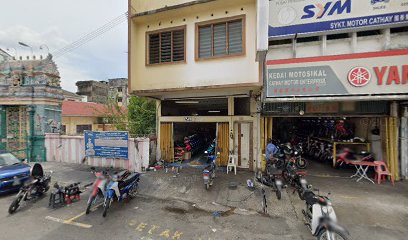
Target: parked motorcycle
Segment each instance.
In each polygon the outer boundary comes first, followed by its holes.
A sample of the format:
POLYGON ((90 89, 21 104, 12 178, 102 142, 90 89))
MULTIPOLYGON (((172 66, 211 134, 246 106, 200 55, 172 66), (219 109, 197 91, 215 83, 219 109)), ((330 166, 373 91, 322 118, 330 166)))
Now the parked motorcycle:
POLYGON ((283 179, 293 187, 294 189, 293 194, 296 190, 298 193, 298 195, 301 200, 304 200, 304 192, 308 189, 307 186, 307 181, 304 176, 306 175, 306 172, 299 171, 295 165, 295 161, 292 157, 287 163, 282 173, 283 179))
POLYGON ((272 189, 275 193, 278 200, 280 200, 282 192, 283 184, 281 177, 282 175, 282 171, 277 168, 273 159, 267 161, 266 166, 265 172, 263 175, 262 172, 258 173, 257 180, 263 184, 272 188, 272 189))
POLYGON ((35 163, 31 169, 30 179, 26 181, 19 191, 16 197, 9 207, 8 212, 11 214, 15 213, 19 207, 21 201, 28 201, 41 196, 49 190, 49 184, 51 180, 51 176, 52 172, 51 171, 49 175, 45 175, 41 164, 35 163))
POLYGON ((91 171, 95 174, 96 178, 92 186, 92 191, 90 195, 87 203, 86 214, 89 214, 90 212, 91 207, 97 203, 99 199, 104 199, 106 194, 106 185, 110 177, 106 169, 100 171, 96 171, 94 167, 91 167, 91 171))
POLYGON ((138 184, 140 180, 140 173, 135 172, 133 173, 125 170, 113 176, 107 185, 107 190, 104 202, 104 206, 103 217, 106 217, 109 208, 114 200, 122 201, 123 199, 136 197, 138 188, 138 184))
POLYGON ((220 153, 218 151, 217 155, 213 154, 214 155, 208 155, 208 159, 210 163, 203 171, 203 177, 204 185, 207 191, 213 184, 213 181, 215 177, 216 168, 217 168, 215 161, 216 161, 217 157, 220 153))
MULTIPOLYGON (((310 190, 304 191, 304 196, 306 204, 306 208, 302 212, 305 218, 305 222, 317 240, 349 240, 350 238, 348 231, 339 225, 337 223, 337 218, 333 208, 330 200, 327 196, 323 196, 316 194, 310 190)), ((315 191, 319 191, 316 188, 315 191)))
POLYGON ((375 160, 373 155, 371 153, 364 151, 357 153, 353 152, 352 150, 348 148, 344 148, 342 152, 336 155, 336 168, 341 167, 343 164, 347 164, 347 162, 352 161, 369 161, 373 162, 375 160))
POLYGON ((301 143, 297 144, 292 146, 292 145, 288 143, 288 144, 285 145, 284 149, 285 154, 290 158, 294 158, 294 160, 297 168, 304 169, 306 168, 308 164, 307 160, 303 157, 302 156, 303 152, 303 148, 301 143))

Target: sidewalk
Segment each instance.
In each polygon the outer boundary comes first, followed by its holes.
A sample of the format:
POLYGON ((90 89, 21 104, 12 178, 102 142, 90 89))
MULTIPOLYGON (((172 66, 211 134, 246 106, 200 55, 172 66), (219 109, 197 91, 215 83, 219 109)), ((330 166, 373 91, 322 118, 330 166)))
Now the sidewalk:
MULTIPOLYGON (((408 182, 397 182, 393 187, 388 181, 381 185, 374 184, 364 181, 358 183, 348 177, 352 171, 342 171, 334 170, 322 175, 315 173, 320 166, 311 165, 307 178, 309 183, 318 188, 323 195, 331 191, 331 198, 340 224, 346 227, 355 239, 404 239, 408 233, 408 182)), ((204 211, 215 215, 225 216, 234 215, 241 216, 245 220, 244 215, 259 215, 261 211, 261 195, 259 190, 251 191, 246 187, 246 179, 253 179, 253 173, 238 170, 237 175, 218 172, 214 184, 209 190, 205 190, 200 169, 190 168, 183 168, 178 176, 170 170, 167 174, 164 170, 152 171, 142 174, 140 185, 139 194, 143 197, 163 200, 169 210, 177 212, 188 212, 194 210, 204 211), (237 183, 237 188, 233 190, 228 188, 231 182, 237 183)), ((277 200, 274 193, 268 187, 266 191, 268 203, 268 217, 280 219, 284 225, 289 227, 284 232, 296 231, 311 235, 303 224, 303 216, 301 212, 304 204, 290 188, 283 192, 281 201, 277 200)), ((44 163, 45 170, 54 170, 53 180, 68 183, 79 181, 86 183, 91 183, 95 180, 89 166, 57 163, 44 163)))

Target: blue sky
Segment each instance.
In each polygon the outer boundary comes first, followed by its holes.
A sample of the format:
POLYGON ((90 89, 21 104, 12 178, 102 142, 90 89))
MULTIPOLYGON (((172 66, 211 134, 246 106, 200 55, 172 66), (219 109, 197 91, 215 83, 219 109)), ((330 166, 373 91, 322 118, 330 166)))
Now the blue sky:
MULTIPOLYGON (((14 55, 17 50, 17 56, 24 56, 31 55, 30 49, 19 46, 17 42, 24 42, 32 47, 35 55, 47 55, 47 50, 39 50, 40 45, 46 44, 52 53, 75 41, 84 35, 98 28, 127 11, 127 0, 12 0, 8 0, 1 3, 0 26, 0 48, 5 49, 10 48, 9 54, 14 55)), ((104 80, 119 77, 127 77, 127 23, 126 21, 106 33, 71 52, 55 60, 61 75, 62 87, 70 91, 76 91, 75 82, 82 80, 104 80)))

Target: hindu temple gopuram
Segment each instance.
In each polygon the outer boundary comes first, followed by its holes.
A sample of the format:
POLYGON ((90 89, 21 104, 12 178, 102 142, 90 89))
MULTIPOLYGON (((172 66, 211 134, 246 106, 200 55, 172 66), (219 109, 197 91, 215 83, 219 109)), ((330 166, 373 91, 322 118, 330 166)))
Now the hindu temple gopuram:
POLYGON ((14 60, 10 58, 0 61, 0 149, 14 153, 17 157, 31 161, 45 161, 46 151, 44 144, 45 137, 45 133, 50 132, 58 132, 61 125, 61 106, 63 99, 62 91, 60 85, 60 75, 50 53, 45 59, 19 60, 14 60))

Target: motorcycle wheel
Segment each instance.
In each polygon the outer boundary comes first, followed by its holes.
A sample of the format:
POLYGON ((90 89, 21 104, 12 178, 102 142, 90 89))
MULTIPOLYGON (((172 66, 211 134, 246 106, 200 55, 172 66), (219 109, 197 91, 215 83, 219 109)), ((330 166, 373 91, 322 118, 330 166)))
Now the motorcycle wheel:
POLYGON ((107 213, 108 210, 112 201, 112 199, 107 200, 109 201, 104 205, 103 217, 106 217, 107 213))
POLYGON ((210 183, 206 183, 205 185, 205 189, 208 190, 209 190, 210 185, 208 184, 210 183))
POLYGON ((281 190, 277 189, 276 191, 276 195, 278 200, 281 200, 281 190))
POLYGON ((21 196, 18 196, 11 204, 8 210, 9 214, 11 214, 15 213, 18 208, 20 205, 20 203, 23 198, 22 194, 21 196))
MULTIPOLYGON (((331 230, 330 233, 332 234, 332 238, 330 239, 343 240, 351 240, 351 239, 346 233, 336 230, 331 230)), ((317 237, 317 240, 328 240, 327 235, 327 229, 321 230, 317 237)))
POLYGON ((137 196, 138 192, 138 185, 134 185, 136 186, 133 186, 131 190, 130 189, 129 194, 130 198, 135 198, 137 196))
POLYGON ((304 195, 303 197, 303 192, 299 189, 297 190, 298 194, 298 195, 301 200, 305 200, 304 195))
POLYGON ((296 162, 296 166, 301 169, 305 169, 307 167, 308 163, 306 159, 301 157, 297 158, 296 162))
POLYGON ((262 209, 264 214, 268 213, 267 212, 267 205, 266 196, 264 190, 262 192, 263 197, 262 202, 262 209))
POLYGON ((96 197, 97 196, 90 196, 89 201, 88 199, 88 204, 86 210, 86 214, 89 214, 90 212, 91 207, 96 197))

